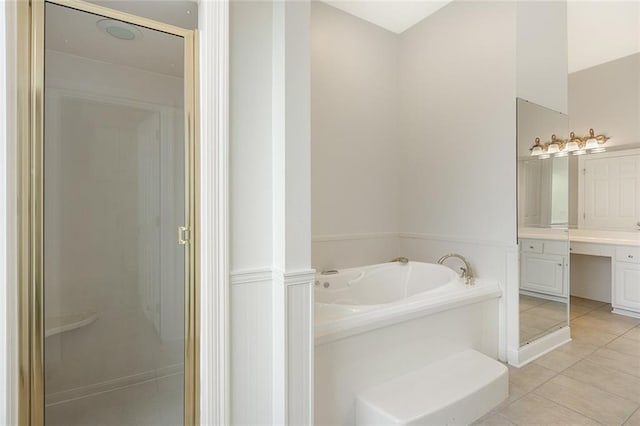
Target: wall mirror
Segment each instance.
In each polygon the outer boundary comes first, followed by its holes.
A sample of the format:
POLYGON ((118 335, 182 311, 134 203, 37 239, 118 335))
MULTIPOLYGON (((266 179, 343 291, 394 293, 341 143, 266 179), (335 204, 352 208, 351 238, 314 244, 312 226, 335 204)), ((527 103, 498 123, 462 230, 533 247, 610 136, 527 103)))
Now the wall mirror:
POLYGON ((519 98, 517 102, 518 236, 520 270, 519 283, 519 337, 521 347, 552 332, 568 325, 569 277, 569 243, 568 234, 569 212, 569 159, 565 152, 553 153, 554 148, 548 149, 541 155, 531 155, 536 146, 553 144, 554 138, 563 139, 569 134, 569 119, 567 115, 519 98))
POLYGON ((571 242, 571 323, 576 329, 588 325, 590 316, 611 313, 640 318, 640 52, 572 72, 568 75, 569 93, 570 127, 576 133, 588 134, 590 128, 606 137, 595 149, 585 150, 585 155, 569 155, 569 234, 571 242), (599 312, 591 313, 596 308, 599 312))

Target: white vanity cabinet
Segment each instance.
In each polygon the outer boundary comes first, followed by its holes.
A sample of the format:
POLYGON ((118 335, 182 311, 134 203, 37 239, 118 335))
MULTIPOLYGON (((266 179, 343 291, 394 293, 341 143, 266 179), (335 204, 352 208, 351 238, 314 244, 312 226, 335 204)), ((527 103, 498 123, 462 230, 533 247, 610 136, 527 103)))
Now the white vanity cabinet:
POLYGON ((552 300, 565 299, 568 295, 568 257, 567 242, 561 241, 529 239, 520 239, 520 246, 521 265, 520 272, 520 289, 522 293, 532 292, 537 296, 542 296, 552 300))
POLYGON ((614 311, 628 315, 636 316, 640 317, 640 247, 620 246, 615 247, 615 259, 613 267, 613 273, 612 304, 614 311))
POLYGON ((626 238, 626 242, 633 245, 626 245, 616 244, 616 238, 592 237, 582 235, 578 237, 571 236, 571 253, 595 256, 609 257, 611 261, 611 302, 614 313, 640 318, 640 246, 628 240, 638 239, 638 235, 632 234, 633 238, 626 238))

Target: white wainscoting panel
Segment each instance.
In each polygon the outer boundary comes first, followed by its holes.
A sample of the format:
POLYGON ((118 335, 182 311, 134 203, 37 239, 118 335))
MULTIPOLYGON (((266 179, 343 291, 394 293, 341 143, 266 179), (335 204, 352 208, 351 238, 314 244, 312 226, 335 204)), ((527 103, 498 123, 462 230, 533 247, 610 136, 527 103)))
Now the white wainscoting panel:
POLYGON ((314 270, 305 270, 284 272, 274 268, 273 275, 273 362, 273 424, 311 424, 313 416, 313 349, 313 294, 314 270))
POLYGON ((287 397, 288 404, 287 411, 287 424, 294 425, 313 424, 313 373, 314 369, 313 356, 314 352, 313 329, 314 322, 313 309, 314 295, 313 291, 314 271, 306 271, 302 273, 285 274, 287 309, 287 397))
POLYGON ((230 357, 232 361, 230 365, 231 393, 231 424, 245 425, 250 424, 269 424, 272 417, 272 324, 271 291, 272 274, 270 269, 257 269, 234 272, 231 275, 230 306, 230 357))

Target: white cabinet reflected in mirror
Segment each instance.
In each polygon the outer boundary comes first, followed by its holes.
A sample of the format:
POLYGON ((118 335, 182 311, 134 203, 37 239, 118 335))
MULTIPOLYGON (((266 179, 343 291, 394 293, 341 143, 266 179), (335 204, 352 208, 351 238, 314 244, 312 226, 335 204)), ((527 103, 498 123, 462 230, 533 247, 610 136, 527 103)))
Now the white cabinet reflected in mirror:
POLYGON ((517 99, 518 235, 520 267, 519 282, 519 337, 521 346, 568 325, 569 279, 569 244, 568 235, 569 213, 569 159, 565 152, 552 152, 561 147, 554 141, 566 138, 569 134, 569 119, 567 115, 546 108, 523 99, 517 99), (545 147, 539 154, 537 147, 545 147))

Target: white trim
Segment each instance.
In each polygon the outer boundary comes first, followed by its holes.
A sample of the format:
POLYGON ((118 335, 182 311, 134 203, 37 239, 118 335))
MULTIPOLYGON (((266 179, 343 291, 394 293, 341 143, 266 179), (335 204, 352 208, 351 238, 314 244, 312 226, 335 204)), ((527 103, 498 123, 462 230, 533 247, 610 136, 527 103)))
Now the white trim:
POLYGON ((231 285, 235 285, 250 284, 258 283, 271 284, 272 274, 272 268, 258 268, 256 269, 252 269, 233 271, 231 273, 231 285))
POLYGON ((228 118, 229 20, 229 0, 200 0, 198 4, 198 35, 199 113, 199 220, 200 234, 199 243, 200 347, 200 425, 222 425, 230 423, 229 378, 229 281, 228 192, 228 118))
POLYGON ((567 303, 567 296, 559 296, 541 293, 536 292, 522 289, 520 289, 520 294, 523 295, 530 296, 551 301, 562 303, 567 303))
POLYGON ((315 269, 309 269, 307 270, 298 270, 290 271, 283 273, 284 281, 284 286, 299 285, 307 285, 314 282, 315 278, 315 269))
POLYGON ((527 344, 516 350, 509 350, 509 364, 514 366, 520 368, 572 340, 570 333, 570 327, 566 326, 541 338, 527 344))
POLYGON ((612 309, 612 313, 634 318, 639 318, 640 320, 640 312, 638 312, 621 308, 615 307, 612 309))
POLYGON ((508 352, 510 347, 519 348, 519 266, 519 253, 516 247, 506 250, 506 261, 505 281, 503 284, 503 297, 499 304, 499 328, 498 355, 499 359, 506 362, 508 359, 508 352))
POLYGON ((515 241, 511 243, 502 241, 482 240, 471 238, 457 237, 420 233, 415 233, 401 232, 397 235, 401 238, 413 239, 430 240, 465 244, 490 246, 504 248, 512 248, 517 247, 517 243, 515 241))
POLYGON ((408 232, 374 232, 370 233, 334 234, 321 234, 312 236, 312 242, 348 241, 353 240, 387 239, 392 238, 401 238, 439 241, 468 244, 477 245, 481 245, 512 248, 517 246, 516 242, 510 243, 501 241, 483 240, 461 237, 456 237, 432 234, 408 232))
POLYGON ((316 235, 312 236, 312 242, 324 242, 335 241, 358 240, 380 239, 395 238, 399 238, 401 233, 395 232, 377 232, 375 233, 365 233, 343 234, 336 234, 316 235))

